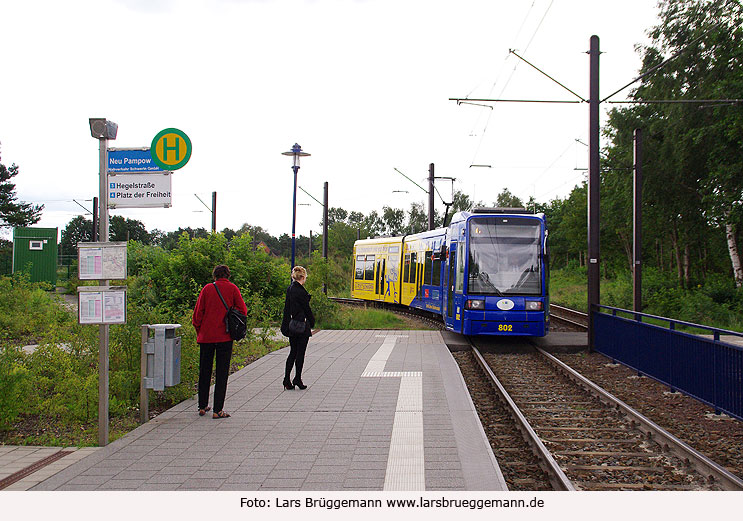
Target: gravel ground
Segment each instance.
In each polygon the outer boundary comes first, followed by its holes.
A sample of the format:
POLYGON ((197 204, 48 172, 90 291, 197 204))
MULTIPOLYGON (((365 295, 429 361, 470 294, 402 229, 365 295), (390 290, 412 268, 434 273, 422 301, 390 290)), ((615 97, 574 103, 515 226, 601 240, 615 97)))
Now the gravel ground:
POLYGON ((580 353, 576 354, 557 354, 558 358, 674 435, 731 472, 743 479, 743 422, 724 415, 715 415, 712 408, 682 394, 669 392, 669 388, 648 377, 638 377, 636 372, 622 365, 614 364, 606 357, 597 353, 580 353))

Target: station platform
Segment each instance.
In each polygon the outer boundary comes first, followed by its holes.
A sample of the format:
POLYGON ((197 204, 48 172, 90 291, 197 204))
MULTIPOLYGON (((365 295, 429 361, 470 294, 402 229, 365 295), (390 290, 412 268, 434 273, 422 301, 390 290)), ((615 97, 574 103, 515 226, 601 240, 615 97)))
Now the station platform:
POLYGON ((119 439, 36 484, 31 490, 339 490, 416 491, 432 490, 465 491, 507 490, 506 484, 482 428, 457 365, 438 331, 319 331, 309 341, 303 375, 307 390, 284 390, 281 384, 288 347, 268 354, 229 377, 225 409, 232 416, 224 420, 198 416, 196 399, 186 400, 119 439))

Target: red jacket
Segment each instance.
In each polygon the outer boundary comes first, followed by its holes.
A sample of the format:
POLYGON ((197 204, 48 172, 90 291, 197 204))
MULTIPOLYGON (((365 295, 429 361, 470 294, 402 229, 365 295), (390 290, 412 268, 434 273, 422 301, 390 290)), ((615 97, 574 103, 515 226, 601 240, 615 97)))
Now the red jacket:
MULTIPOLYGON (((198 343, 214 343, 231 341, 232 339, 226 329, 224 319, 227 311, 221 301, 213 284, 209 283, 201 290, 193 314, 192 323, 196 330, 198 343)), ((216 283, 228 307, 234 307, 246 315, 247 309, 238 287, 225 278, 218 278, 216 283)))

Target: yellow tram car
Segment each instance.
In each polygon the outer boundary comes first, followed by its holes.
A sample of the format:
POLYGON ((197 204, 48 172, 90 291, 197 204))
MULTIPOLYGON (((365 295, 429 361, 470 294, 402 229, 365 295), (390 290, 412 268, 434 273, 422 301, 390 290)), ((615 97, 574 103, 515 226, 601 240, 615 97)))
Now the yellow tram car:
MULTIPOLYGON (((354 248, 354 256, 355 264, 352 297, 370 301, 376 301, 410 306, 414 299, 421 296, 421 287, 425 284, 440 284, 441 262, 439 253, 444 237, 445 230, 437 230, 408 236, 370 239, 356 241, 354 248)), ((441 312, 440 305, 428 304, 425 308, 435 312, 441 312)))

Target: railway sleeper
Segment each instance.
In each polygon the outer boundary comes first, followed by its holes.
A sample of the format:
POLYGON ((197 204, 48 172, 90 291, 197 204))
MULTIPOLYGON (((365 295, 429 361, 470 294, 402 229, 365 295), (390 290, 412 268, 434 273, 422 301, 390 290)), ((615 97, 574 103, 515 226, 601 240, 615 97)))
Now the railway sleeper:
MULTIPOLYGON (((552 427, 548 425, 537 425, 531 424, 536 430, 549 431, 567 431, 582 432, 587 429, 584 427, 552 427)), ((616 427, 591 427, 591 432, 619 432, 630 433, 633 431, 616 427)))
POLYGON ((638 439, 626 439, 622 440, 618 439, 606 439, 588 438, 584 439, 576 438, 542 438, 543 441, 558 444, 572 443, 579 444, 591 443, 600 444, 638 444, 638 439))
POLYGON ((683 491, 695 491, 700 489, 698 487, 691 485, 665 484, 635 483, 609 483, 599 482, 573 481, 574 485, 584 490, 647 490, 666 491, 670 490, 683 491))
POLYGON ((556 450, 551 452, 556 455, 573 456, 611 456, 623 458, 657 458, 659 456, 650 452, 626 452, 610 450, 556 450))
POLYGON ((577 472, 582 471, 608 471, 612 472, 629 471, 633 471, 649 473, 659 473, 664 474, 667 472, 672 472, 673 468, 663 467, 640 466, 626 465, 591 465, 571 464, 567 464, 566 467, 568 470, 577 472))

